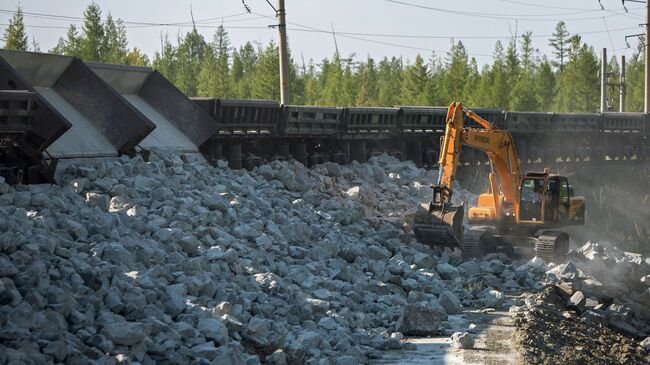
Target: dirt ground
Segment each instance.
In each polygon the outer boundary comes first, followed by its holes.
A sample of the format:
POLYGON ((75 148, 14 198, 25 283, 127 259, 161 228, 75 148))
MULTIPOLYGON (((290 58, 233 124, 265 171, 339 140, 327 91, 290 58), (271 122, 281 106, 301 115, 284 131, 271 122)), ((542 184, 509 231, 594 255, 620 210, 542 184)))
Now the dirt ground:
POLYGON ((514 319, 512 313, 499 311, 472 309, 457 315, 449 315, 447 323, 443 323, 443 327, 447 327, 444 334, 426 338, 407 338, 407 342, 413 345, 414 349, 389 351, 380 359, 374 360, 371 364, 443 364, 447 365, 474 364, 515 364, 519 363, 514 341, 515 335, 514 319), (475 345, 473 349, 452 349, 450 335, 455 332, 469 332, 475 340, 475 345), (469 329, 470 324, 477 325, 473 330, 469 329))
POLYGON ((524 364, 563 364, 567 365, 576 364, 650 364, 650 354, 639 346, 638 340, 621 334, 596 319, 565 310, 562 305, 564 301, 557 292, 555 287, 550 286, 536 295, 539 300, 531 309, 517 313, 514 322, 516 329, 515 343, 520 350, 524 364))
POLYGON ((565 301, 554 286, 549 286, 535 295, 536 303, 532 308, 523 308, 518 312, 496 311, 492 309, 469 309, 460 314, 448 316, 448 320, 440 326, 443 330, 440 335, 424 338, 405 338, 411 349, 388 351, 379 359, 373 360, 371 364, 401 365, 412 364, 442 364, 449 365, 472 364, 534 364, 547 365, 564 364, 568 365, 597 364, 650 364, 650 353, 639 346, 639 339, 624 335, 610 328, 606 324, 564 308, 565 301), (451 346, 451 335, 455 332, 469 332, 475 340, 474 349, 456 349, 451 346), (475 329, 470 329, 471 324, 475 325, 475 329))

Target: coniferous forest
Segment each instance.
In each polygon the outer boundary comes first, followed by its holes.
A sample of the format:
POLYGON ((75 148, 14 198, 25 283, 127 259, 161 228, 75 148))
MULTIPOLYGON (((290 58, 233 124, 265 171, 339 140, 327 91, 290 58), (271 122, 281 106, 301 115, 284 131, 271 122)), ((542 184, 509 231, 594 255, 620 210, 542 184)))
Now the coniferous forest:
MULTIPOLYGON (((395 57, 382 59, 347 57, 337 54, 319 61, 291 59, 290 82, 292 104, 349 106, 446 105, 452 100, 459 100, 473 107, 492 107, 517 111, 596 112, 599 107, 599 57, 594 48, 583 42, 580 36, 572 34, 563 21, 559 21, 549 42, 553 54, 543 55, 533 46, 531 31, 505 43, 495 42, 492 62, 479 67, 461 41, 453 41, 447 54, 419 54, 413 61, 395 57)), ((173 82, 181 91, 190 96, 251 99, 279 99, 278 47, 276 43, 247 42, 242 45, 233 45, 224 26, 217 28, 211 39, 206 39, 195 29, 171 39, 165 35, 161 41, 161 48, 150 58, 135 46, 130 47, 124 22, 104 14, 98 5, 92 4, 85 9, 81 26, 71 24, 56 46, 46 52, 80 57, 84 60, 153 67, 173 82)), ((643 49, 641 45, 627 61, 627 111, 641 111, 643 107, 643 49)), ((7 49, 41 51, 37 42, 26 32, 22 10, 18 8, 3 33, 2 46, 7 49)), ((613 57, 608 63, 608 72, 618 76, 619 64, 613 57)), ((618 111, 618 97, 612 97, 611 108, 618 111)))

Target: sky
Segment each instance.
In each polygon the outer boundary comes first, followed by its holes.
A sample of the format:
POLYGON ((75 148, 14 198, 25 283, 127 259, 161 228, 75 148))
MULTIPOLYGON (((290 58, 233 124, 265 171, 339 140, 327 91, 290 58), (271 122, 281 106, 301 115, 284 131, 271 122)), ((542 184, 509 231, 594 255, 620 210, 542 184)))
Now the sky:
MULTIPOLYGON (((462 41, 471 57, 475 57, 480 66, 491 62, 495 42, 499 39, 504 43, 529 30, 533 35, 533 44, 540 54, 552 55, 548 40, 559 20, 564 20, 571 34, 578 34, 599 53, 602 48, 608 48, 608 57, 625 55, 630 58, 639 40, 632 36, 628 41, 631 48, 627 48, 625 36, 644 32, 641 26, 645 18, 645 5, 626 1, 627 14, 619 0, 601 0, 604 11, 597 0, 452 0, 286 0, 289 43, 294 61, 298 63, 312 59, 316 63, 326 57, 331 57, 337 46, 342 56, 362 60, 369 56, 376 58, 398 56, 411 63, 419 52, 427 60, 433 53, 440 57, 444 57, 453 39, 462 41)), ((243 0, 251 12, 247 12, 241 0, 95 0, 105 17, 108 13, 127 22, 129 47, 138 47, 151 58, 161 45, 161 35, 167 34, 171 40, 191 30, 193 14, 197 29, 207 40, 211 40, 216 26, 223 24, 229 34, 232 46, 238 47, 248 41, 257 41, 265 44, 278 38, 277 30, 267 27, 278 22, 274 19, 275 12, 266 0, 243 0)), ((69 24, 81 25, 82 12, 91 1, 73 0, 5 0, 0 3, 0 29, 5 30, 16 7, 20 4, 25 12, 25 20, 28 34, 36 40, 43 52, 55 46, 59 37, 64 37, 69 24)), ((269 0, 274 6, 278 0, 269 0)))

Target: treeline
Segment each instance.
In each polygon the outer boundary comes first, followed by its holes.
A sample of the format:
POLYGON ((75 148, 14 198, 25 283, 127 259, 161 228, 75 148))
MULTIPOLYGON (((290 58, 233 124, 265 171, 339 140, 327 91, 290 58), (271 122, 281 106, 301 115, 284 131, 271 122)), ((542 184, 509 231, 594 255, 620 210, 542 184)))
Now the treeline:
MULTIPOLYGON (((496 107, 506 110, 572 112, 596 112, 599 107, 600 83, 599 76, 600 60, 593 47, 583 42, 579 35, 571 35, 564 22, 559 22, 549 42, 554 52, 547 57, 534 48, 531 31, 505 43, 496 41, 492 62, 479 67, 475 58, 469 56, 462 42, 453 42, 447 54, 417 55, 413 61, 395 57, 376 60, 368 56, 365 60, 335 54, 319 62, 291 59, 290 76, 291 104, 351 106, 446 105, 452 100, 460 100, 473 107, 496 107)), ((274 42, 264 45, 254 41, 234 48, 224 27, 218 27, 211 40, 206 40, 195 28, 173 41, 163 37, 161 50, 156 52, 151 61, 136 48, 129 49, 125 27, 122 21, 109 15, 103 20, 99 6, 92 4, 85 9, 82 29, 70 24, 66 37, 61 37, 57 45, 48 52, 80 57, 85 60, 153 67, 168 78, 187 95, 223 98, 262 99, 279 99, 278 47, 274 42)), ((640 47, 627 62, 627 111, 641 111, 643 107, 643 53, 640 47)), ((37 48, 35 40, 30 47, 24 27, 23 14, 19 7, 4 34, 4 48, 25 50, 37 48)), ((607 71, 612 75, 619 75, 618 60, 611 58, 607 71)), ((610 92, 612 110, 618 110, 618 90, 610 92)))

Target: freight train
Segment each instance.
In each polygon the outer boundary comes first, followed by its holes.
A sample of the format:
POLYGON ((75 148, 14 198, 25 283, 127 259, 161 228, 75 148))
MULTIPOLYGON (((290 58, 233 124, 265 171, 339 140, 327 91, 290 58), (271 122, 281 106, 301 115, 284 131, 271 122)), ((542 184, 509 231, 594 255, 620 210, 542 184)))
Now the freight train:
MULTIPOLYGON (((388 153, 402 159, 409 159, 420 165, 434 165, 437 161, 440 137, 444 130, 446 107, 399 106, 388 108, 330 107, 285 105, 269 100, 229 100, 209 98, 188 98, 160 73, 149 68, 86 62, 74 57, 37 53, 0 50, 0 173, 9 183, 51 181, 59 163, 81 158, 95 158, 142 154, 145 158, 151 149, 169 149, 189 153, 203 153, 209 161, 227 160, 232 168, 252 168, 268 160, 293 158, 309 166, 329 160, 339 162, 364 161, 375 154, 388 153)), ((522 164, 568 164, 633 163, 650 159, 648 115, 640 113, 616 113, 582 114, 511 112, 487 108, 471 108, 499 128, 508 129, 514 136, 522 164)), ((463 165, 485 164, 486 157, 467 148, 460 157, 463 165)))
MULTIPOLYGON (((212 160, 227 158, 233 166, 251 168, 262 160, 279 156, 290 156, 306 164, 312 164, 332 160, 344 163, 354 160, 363 161, 374 154, 386 152, 422 164, 435 164, 438 156, 440 135, 444 132, 446 107, 422 107, 402 106, 387 108, 326 107, 282 105, 274 101, 262 100, 227 100, 203 98, 190 98, 212 117, 219 127, 219 132, 210 137, 204 146, 204 153, 212 160)), ((499 128, 510 130, 515 139, 520 160, 524 163, 588 162, 647 159, 650 155, 650 146, 647 142, 648 130, 648 115, 641 113, 581 113, 508 112, 492 108, 472 108, 475 112, 499 128)), ((468 150, 461 157, 463 164, 483 163, 487 160, 481 153, 468 150)), ((476 126, 474 121, 468 120, 467 125, 476 126)))

